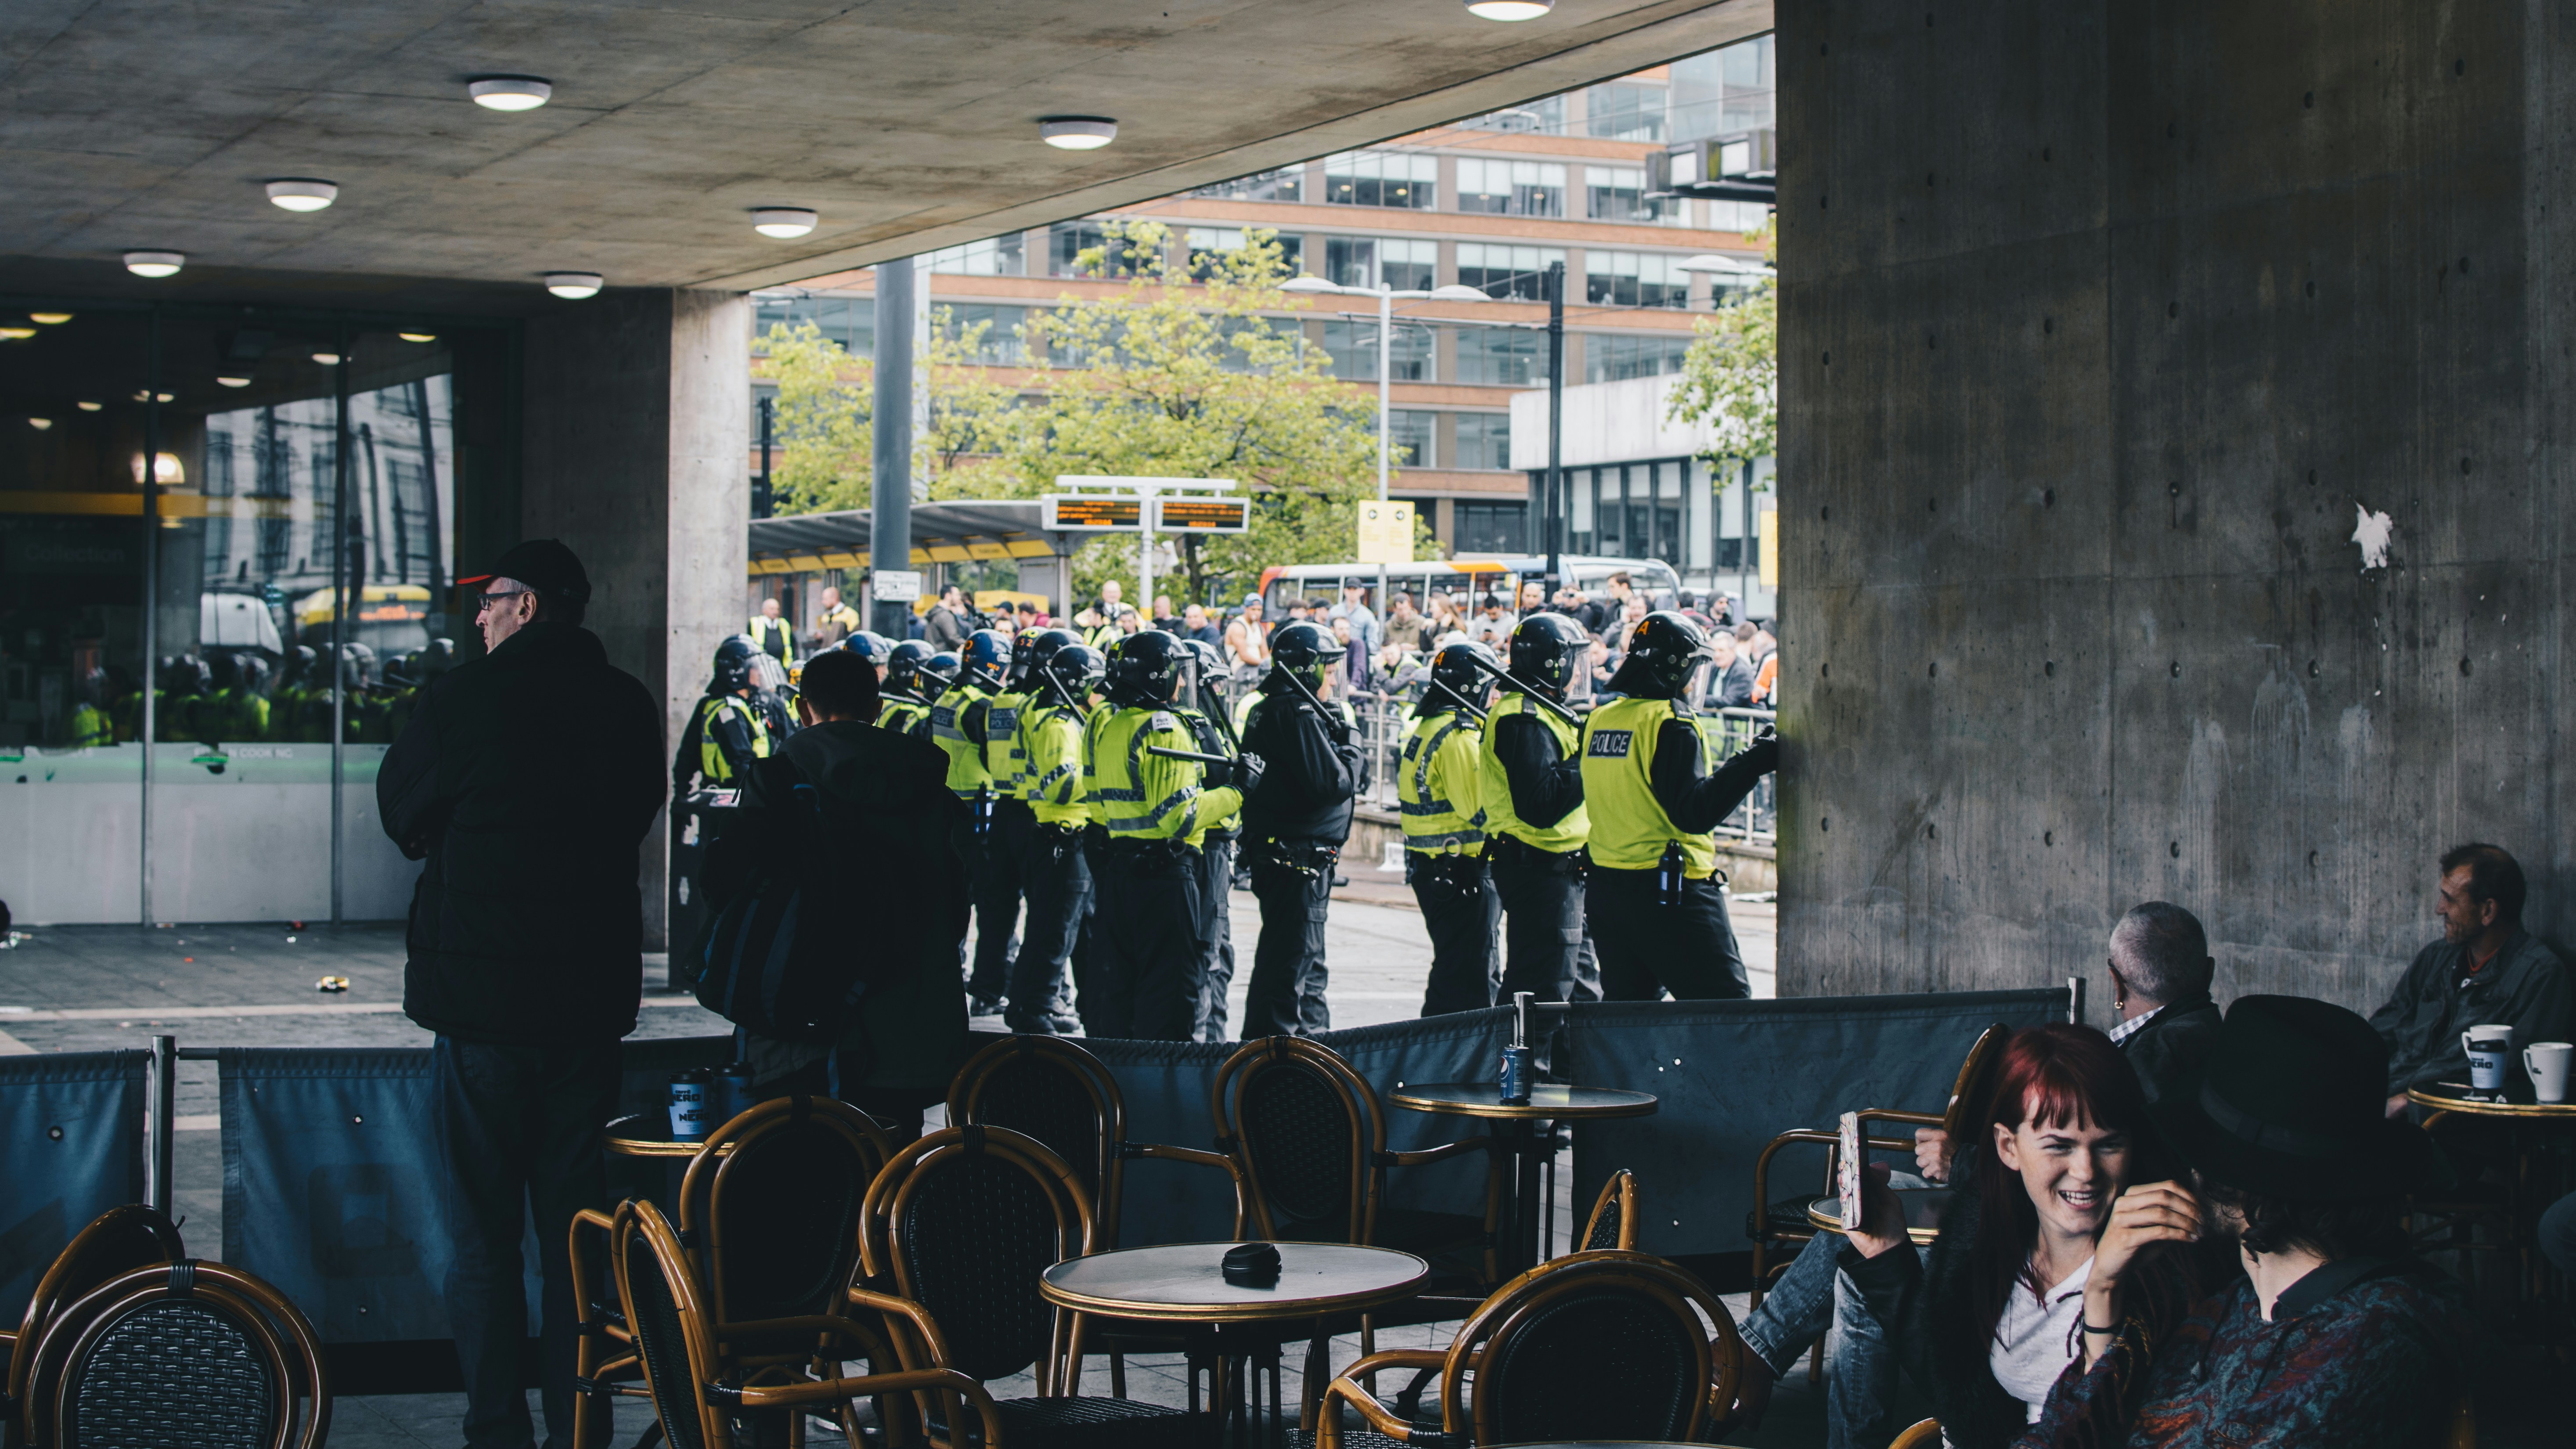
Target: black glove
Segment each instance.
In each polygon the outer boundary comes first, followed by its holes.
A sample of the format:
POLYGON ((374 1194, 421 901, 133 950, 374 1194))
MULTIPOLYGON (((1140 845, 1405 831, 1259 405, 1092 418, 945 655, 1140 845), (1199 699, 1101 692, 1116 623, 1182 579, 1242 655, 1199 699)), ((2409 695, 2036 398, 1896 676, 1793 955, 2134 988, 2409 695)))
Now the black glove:
POLYGON ((1231 768, 1236 778, 1237 787, 1247 799, 1257 788, 1266 770, 1265 761, 1258 755, 1246 754, 1239 757, 1231 768))
POLYGON ((1779 741, 1775 728, 1765 725, 1738 757, 1758 774, 1774 773, 1778 768, 1779 741))

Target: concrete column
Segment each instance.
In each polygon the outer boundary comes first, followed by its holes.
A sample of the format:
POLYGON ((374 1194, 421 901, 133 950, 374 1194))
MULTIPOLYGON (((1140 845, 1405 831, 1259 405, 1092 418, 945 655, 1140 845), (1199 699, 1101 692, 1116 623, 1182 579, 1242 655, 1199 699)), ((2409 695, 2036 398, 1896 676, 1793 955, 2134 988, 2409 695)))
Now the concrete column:
POLYGON ((2368 1011, 2431 938, 2437 854, 2470 839, 2503 844, 2531 876, 2530 924, 2547 936, 2571 926, 2571 785, 2553 769, 2568 659, 2570 252, 2571 22, 2545 5, 2292 4, 2006 0, 1912 9, 1834 0, 1779 10, 1784 773, 1780 987, 1783 995, 2040 985, 2100 972, 2108 926, 2132 903, 2162 897, 2196 911, 2212 934, 2221 999, 2253 991, 2317 995, 2368 1011))
MULTIPOLYGON (((666 742, 677 738, 702 690, 715 644, 745 626, 741 603, 747 558, 750 304, 740 295, 685 291, 612 291, 530 323, 526 332, 520 522, 525 537, 560 537, 582 558, 594 588, 586 625, 601 637, 614 664, 634 674, 666 702, 666 742)), ((660 823, 642 848, 648 949, 662 949, 667 845, 660 823)))

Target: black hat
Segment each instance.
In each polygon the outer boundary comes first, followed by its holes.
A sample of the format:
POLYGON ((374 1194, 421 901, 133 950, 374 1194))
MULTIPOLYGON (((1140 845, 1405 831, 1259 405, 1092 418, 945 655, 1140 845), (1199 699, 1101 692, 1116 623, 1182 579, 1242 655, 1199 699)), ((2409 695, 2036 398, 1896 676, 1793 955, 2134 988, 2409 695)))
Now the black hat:
POLYGON ((2455 1179, 2448 1163, 2422 1128, 2384 1116, 2388 1049, 2366 1020, 2346 1008, 2308 998, 2249 995, 2230 1005, 2197 1079, 2180 1083, 2150 1108, 2165 1136, 2196 1171, 2249 1194, 2298 1201, 2352 1201, 2448 1187, 2455 1179))
POLYGON ((509 578, 524 584, 542 595, 551 595, 586 604, 591 592, 585 569, 569 548, 556 539, 527 540, 506 551, 486 574, 457 579, 459 586, 478 586, 496 578, 509 578))

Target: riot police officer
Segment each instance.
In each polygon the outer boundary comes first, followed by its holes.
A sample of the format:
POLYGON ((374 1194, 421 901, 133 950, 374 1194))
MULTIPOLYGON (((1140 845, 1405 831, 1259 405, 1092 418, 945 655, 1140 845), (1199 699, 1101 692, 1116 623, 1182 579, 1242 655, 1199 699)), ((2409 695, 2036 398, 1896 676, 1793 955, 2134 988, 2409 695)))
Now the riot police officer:
POLYGON ((1201 850, 1188 844, 1204 823, 1233 814, 1262 781, 1262 761, 1249 754, 1224 767, 1152 753, 1157 748, 1200 754, 1198 738, 1174 708, 1186 653, 1180 640, 1165 631, 1145 630, 1121 640, 1108 666, 1106 689, 1112 709, 1085 730, 1085 787, 1104 838, 1095 884, 1099 958, 1079 1000, 1083 1024, 1091 1035, 1177 1041, 1190 1038, 1200 1007, 1205 949, 1201 936, 1201 850))
POLYGON ((974 823, 966 852, 972 872, 978 938, 968 987, 973 1015, 991 1015, 1000 1011, 1014 951, 1018 900, 1016 860, 1005 860, 995 837, 995 783, 987 751, 989 715, 998 697, 1007 692, 1013 651, 1009 640, 996 630, 980 629, 968 637, 958 681, 934 702, 931 712, 932 737, 949 755, 948 787, 971 805, 974 823))
POLYGON ((876 724, 896 734, 912 734, 915 726, 926 721, 930 708, 930 695, 935 687, 924 675, 932 652, 923 641, 909 640, 893 645, 886 655, 886 673, 881 685, 881 711, 876 724))
POLYGON ((1355 809, 1359 752, 1344 716, 1321 707, 1320 694, 1344 651, 1320 626, 1300 620, 1281 627, 1271 636, 1272 670, 1242 732, 1244 750, 1269 764, 1261 785, 1245 797, 1245 829, 1252 881, 1262 920, 1241 1030, 1244 1040, 1277 1035, 1314 1035, 1330 1028, 1326 998, 1325 921, 1339 850, 1348 837, 1355 809))
POLYGON ((1589 824, 1586 914, 1599 954, 1603 993, 1607 1000, 1657 1000, 1666 988, 1678 999, 1741 999, 1749 994, 1744 965, 1716 873, 1713 831, 1777 764, 1777 740, 1767 731, 1711 773, 1715 743, 1686 703, 1690 679, 1709 652, 1708 639, 1696 625, 1677 612, 1648 613, 1631 636, 1629 652, 1608 686, 1623 696, 1594 710, 1585 721, 1580 758, 1589 824))
POLYGON ((756 645, 745 635, 726 638, 715 651, 710 681, 683 734, 671 768, 675 798, 686 795, 699 781, 709 788, 738 788, 748 777, 752 762, 770 756, 774 743, 765 718, 752 699, 756 645))
MULTIPOLYGON (((1240 809, 1224 818, 1201 824, 1200 884, 1204 954, 1201 1003, 1193 1038, 1205 1042, 1225 1041, 1229 1014, 1228 995, 1236 966, 1230 928, 1230 894, 1243 818, 1240 809)), ((1239 742, 1232 734, 1219 684, 1229 676, 1217 646, 1203 640, 1185 640, 1192 666, 1186 671, 1190 708, 1176 711, 1190 727, 1203 753, 1239 755, 1239 742)))
POLYGON ((318 656, 310 645, 297 645, 287 656, 283 678, 271 701, 269 739, 274 742, 302 742, 312 738, 304 729, 310 702, 316 691, 315 673, 318 667, 318 656))
POLYGON ((1480 803, 1485 813, 1491 875, 1505 913, 1504 997, 1526 990, 1540 1001, 1566 1001, 1575 983, 1584 929, 1582 865, 1588 827, 1576 728, 1563 702, 1590 641, 1579 625, 1562 614, 1540 613, 1523 617, 1508 637, 1508 674, 1487 721, 1480 756, 1480 803))
POLYGON ((1088 699, 1107 667, 1099 652, 1075 642, 1069 630, 1049 629, 1030 641, 1030 685, 1020 710, 1021 796, 1032 817, 1019 872, 1027 910, 1027 929, 1009 977, 1005 1025, 1013 1032, 1062 1035, 1081 1025, 1066 1003, 1067 969, 1091 903, 1092 877, 1084 855, 1084 832, 1092 813, 1082 783, 1082 746, 1088 722, 1088 699))
POLYGON ((1497 933, 1502 908, 1485 862, 1486 814, 1479 800, 1484 717, 1479 705, 1489 691, 1487 668, 1500 668, 1484 644, 1462 641, 1443 647, 1434 657, 1397 768, 1399 808, 1406 849, 1407 877, 1432 941, 1432 961, 1421 1014, 1426 1016, 1491 1007, 1499 981, 1497 933))

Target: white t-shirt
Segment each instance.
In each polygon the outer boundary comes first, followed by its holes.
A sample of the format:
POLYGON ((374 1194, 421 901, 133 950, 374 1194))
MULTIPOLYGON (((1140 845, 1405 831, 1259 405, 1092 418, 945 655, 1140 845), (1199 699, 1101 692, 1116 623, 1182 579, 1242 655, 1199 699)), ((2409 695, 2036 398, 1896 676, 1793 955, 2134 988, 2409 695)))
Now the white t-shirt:
POLYGON ((2017 1282, 2008 1298, 1989 1357, 1990 1368, 1999 1385, 2026 1405, 2027 1422, 2037 1422, 2047 1394, 2079 1350, 2084 1295, 2093 1261, 2089 1259, 2041 1298, 2017 1282))

